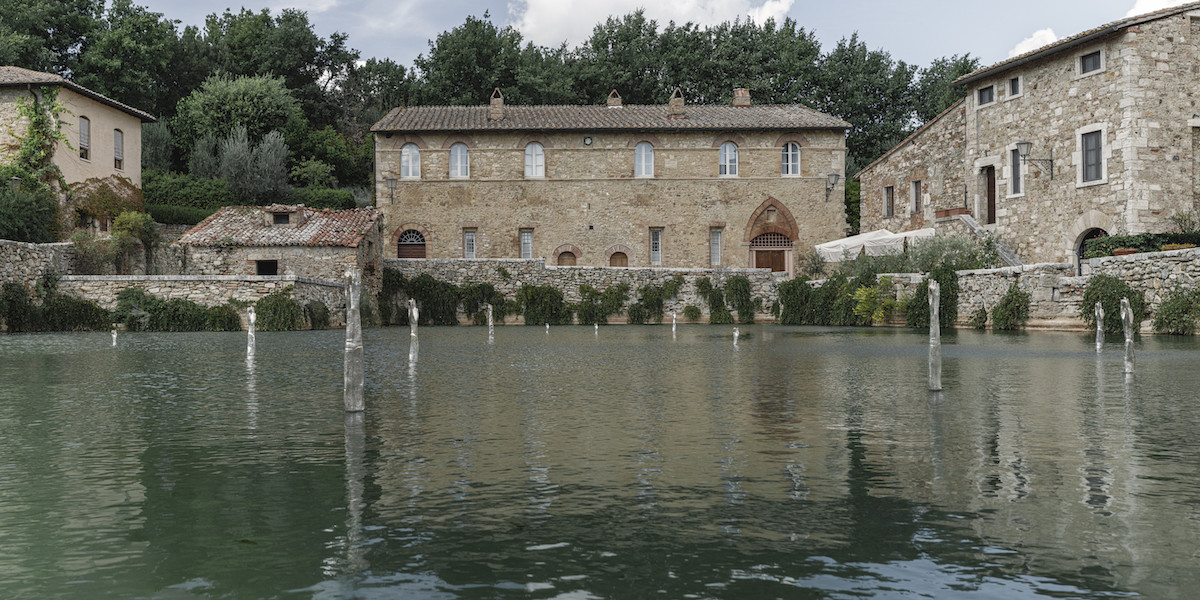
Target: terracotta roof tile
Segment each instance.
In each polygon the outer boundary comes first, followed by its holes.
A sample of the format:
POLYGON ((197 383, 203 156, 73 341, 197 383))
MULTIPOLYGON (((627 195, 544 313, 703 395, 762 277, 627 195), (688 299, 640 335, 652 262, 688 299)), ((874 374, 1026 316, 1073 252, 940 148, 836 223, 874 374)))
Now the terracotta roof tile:
POLYGON ((224 207, 185 233, 176 243, 183 245, 208 246, 243 246, 261 247, 284 246, 331 246, 356 247, 379 219, 382 213, 370 208, 342 210, 313 209, 298 205, 273 205, 266 207, 258 206, 224 207), (267 215, 272 212, 300 212, 304 214, 305 221, 299 226, 271 225, 267 215))
POLYGON ((1057 41, 1048 45, 977 70, 955 80, 955 84, 965 84, 1002 71, 1008 68, 1070 48, 1095 38, 1139 24, 1157 20, 1200 8, 1200 1, 1185 4, 1118 20, 1057 41))
POLYGON ((685 106, 683 117, 669 116, 667 105, 627 105, 616 107, 597 105, 504 105, 504 118, 497 120, 488 120, 489 106, 420 106, 395 108, 371 128, 376 132, 478 131, 580 131, 635 130, 644 131, 790 129, 849 129, 850 123, 799 104, 788 105, 763 105, 743 107, 696 105, 685 106))
POLYGON ((38 85, 58 85, 66 87, 78 93, 127 113, 140 119, 144 122, 155 122, 156 120, 153 116, 145 112, 129 106, 74 83, 56 74, 35 71, 13 66, 0 66, 0 87, 11 87, 24 86, 29 84, 38 85))

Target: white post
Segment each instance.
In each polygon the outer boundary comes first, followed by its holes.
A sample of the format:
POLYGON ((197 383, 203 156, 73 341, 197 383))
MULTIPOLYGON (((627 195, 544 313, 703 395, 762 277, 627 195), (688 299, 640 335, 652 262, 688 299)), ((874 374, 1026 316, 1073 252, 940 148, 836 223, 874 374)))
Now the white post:
POLYGON ((942 391, 941 375, 942 367, 940 333, 940 286, 936 280, 929 279, 928 298, 930 309, 930 334, 929 367, 928 374, 930 391, 942 391))
POLYGON ((1133 313, 1128 298, 1122 298, 1121 303, 1121 313, 1125 339, 1124 372, 1130 375, 1134 370, 1134 332, 1133 313))
POLYGON ((494 330, 493 311, 493 307, 490 303, 486 305, 486 311, 488 327, 488 339, 489 343, 494 342, 494 330))
POLYGON ((1104 324, 1105 312, 1100 302, 1096 302, 1095 307, 1096 335, 1096 349, 1097 353, 1102 352, 1102 350, 1104 339, 1104 324))
POLYGON ((252 305, 247 308, 248 331, 247 340, 247 355, 249 356, 254 354, 256 347, 256 327, 255 329, 256 318, 255 307, 252 305))
POLYGON ((419 310, 414 299, 410 298, 408 302, 409 306, 410 336, 415 338, 417 335, 417 328, 419 317, 419 310))
POLYGON ((361 275, 358 271, 347 270, 345 283, 347 313, 346 322, 346 335, 344 369, 344 404, 346 412, 360 412, 364 410, 364 354, 359 304, 361 291, 361 275))

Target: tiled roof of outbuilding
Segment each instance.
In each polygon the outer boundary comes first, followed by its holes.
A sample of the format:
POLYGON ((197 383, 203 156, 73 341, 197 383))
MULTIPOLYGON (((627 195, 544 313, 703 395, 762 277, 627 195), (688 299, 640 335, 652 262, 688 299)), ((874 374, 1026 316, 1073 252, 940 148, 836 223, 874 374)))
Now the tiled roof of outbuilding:
POLYGON ((1034 50, 977 70, 955 80, 955 84, 966 84, 1003 71, 1008 68, 1029 62, 1116 32, 1132 26, 1172 16, 1200 8, 1200 2, 1190 3, 1121 19, 1071 36, 1034 50))
POLYGON ((328 246, 357 247, 381 216, 377 210, 369 208, 338 210, 308 208, 301 205, 274 205, 266 207, 255 206, 224 207, 182 235, 176 243, 183 245, 208 246, 239 246, 262 247, 285 246, 328 246), (299 227, 269 224, 267 214, 271 213, 303 211, 305 220, 299 227))
POLYGON ((0 66, 0 87, 16 87, 28 85, 57 85, 66 87, 71 90, 134 116, 145 122, 156 122, 155 118, 147 113, 119 102, 74 83, 56 74, 35 71, 13 66, 0 66))
POLYGON ((851 128, 848 122, 801 105, 739 106, 685 105, 682 117, 672 116, 667 105, 627 105, 616 107, 597 105, 504 105, 502 120, 488 120, 490 106, 419 106, 395 108, 371 128, 376 132, 478 131, 593 131, 636 130, 640 131, 846 129, 851 128))

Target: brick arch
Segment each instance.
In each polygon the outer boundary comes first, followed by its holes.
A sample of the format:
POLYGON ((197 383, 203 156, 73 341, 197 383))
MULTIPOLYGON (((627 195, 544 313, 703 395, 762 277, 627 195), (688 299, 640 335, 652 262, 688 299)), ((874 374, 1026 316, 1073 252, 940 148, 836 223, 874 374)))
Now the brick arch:
POLYGON ((396 228, 390 235, 390 250, 389 254, 397 249, 400 236, 404 231, 411 230, 419 231, 425 240, 426 258, 430 258, 430 251, 432 244, 433 238, 428 227, 422 224, 409 222, 410 223, 403 223, 396 228))
POLYGON ((774 145, 776 147, 782 147, 785 143, 792 142, 796 142, 803 148, 810 145, 806 137, 800 133, 784 133, 777 138, 774 145))
POLYGON ((655 135, 647 133, 632 135, 627 143, 627 148, 636 148, 637 144, 644 142, 649 142, 654 148, 658 148, 662 147, 662 143, 655 135))
POLYGON ((442 149, 448 149, 457 143, 462 143, 470 149, 476 148, 476 144, 474 140, 467 136, 453 135, 447 137, 442 144, 442 149))
POLYGON ((577 260, 582 257, 582 253, 580 249, 572 244, 566 243, 568 244, 563 244, 554 249, 551 255, 553 261, 556 265, 557 263, 559 255, 565 252, 570 252, 575 255, 577 260))
POLYGON ((749 243, 756 237, 764 233, 779 233, 794 241, 798 240, 798 226, 794 217, 784 204, 772 197, 768 197, 764 202, 760 204, 748 219, 746 228, 744 233, 743 242, 749 243), (766 222, 765 215, 769 208, 775 208, 777 216, 776 222, 766 222))
POLYGON ((613 254, 620 252, 625 254, 628 257, 632 258, 633 254, 632 250, 626 246, 621 244, 616 244, 608 248, 605 253, 605 265, 607 265, 613 254))
MULTIPOLYGON (((400 148, 410 143, 414 145, 419 149, 424 150, 428 148, 427 143, 420 136, 414 135, 402 135, 397 138, 396 142, 400 148)), ((388 137, 391 137, 389 133, 388 137)))
POLYGON ((546 150, 554 147, 550 139, 543 135, 539 134, 527 134, 519 140, 516 147, 522 150, 524 150, 529 143, 536 142, 541 144, 546 150))
POLYGON ((1097 210, 1092 209, 1077 217, 1067 230, 1068 234, 1064 240, 1065 246, 1062 250, 1066 257, 1074 257, 1076 251, 1082 242, 1085 235, 1092 229, 1101 229, 1111 234, 1118 230, 1117 223, 1109 216, 1097 210))
POLYGON ((711 148, 718 148, 725 142, 732 142, 740 148, 746 147, 745 139, 740 135, 733 133, 723 133, 715 137, 711 148))

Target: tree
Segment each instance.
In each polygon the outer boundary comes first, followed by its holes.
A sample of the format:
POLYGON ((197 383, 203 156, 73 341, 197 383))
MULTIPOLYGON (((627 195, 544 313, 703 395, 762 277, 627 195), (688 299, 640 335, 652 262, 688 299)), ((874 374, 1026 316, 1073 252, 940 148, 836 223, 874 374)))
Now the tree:
POLYGON ((154 114, 161 114, 163 110, 173 108, 171 89, 160 84, 166 79, 171 61, 179 45, 174 23, 142 7, 133 5, 130 0, 115 0, 102 20, 98 20, 91 36, 86 41, 79 56, 79 70, 73 79, 76 83, 116 100, 154 114))
POLYGON ((486 101, 495 87, 510 91, 510 101, 517 103, 522 100, 516 94, 516 75, 520 57, 521 34, 511 27, 498 28, 490 20, 486 11, 482 19, 468 15, 464 24, 438 35, 436 41, 431 41, 428 56, 421 54, 413 62, 420 76, 417 100, 421 104, 477 105, 486 101))
POLYGON ((914 105, 917 117, 922 124, 927 123, 961 98, 963 94, 961 87, 953 84, 955 80, 978 69, 980 64, 978 59, 967 54, 935 59, 929 66, 921 70, 913 87, 914 105))
POLYGON ((104 6, 104 0, 6 0, 0 3, 0 54, 6 53, 10 59, 4 63, 34 70, 67 75, 77 71, 77 63, 84 41, 88 39, 95 27, 104 6))
POLYGON ((298 103, 285 86, 282 79, 258 76, 233 78, 217 75, 206 80, 199 89, 180 101, 176 118, 171 122, 173 138, 182 156, 189 156, 196 142, 207 134, 221 139, 240 126, 245 128, 248 139, 255 142, 262 139, 270 131, 305 131, 305 122, 298 103))
POLYGON ((666 103, 675 87, 663 82, 663 62, 659 59, 662 49, 655 21, 646 19, 643 10, 638 10, 619 19, 609 17, 606 22, 595 27, 591 36, 578 51, 580 89, 585 102, 600 102, 615 88, 628 104, 645 104, 666 103))

